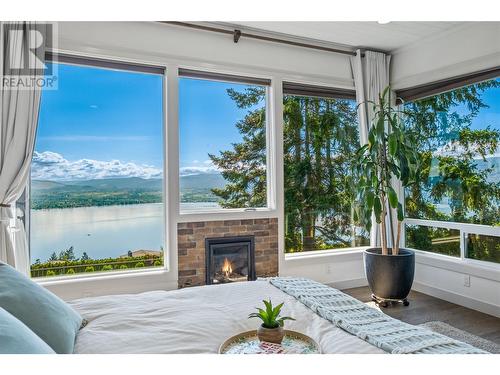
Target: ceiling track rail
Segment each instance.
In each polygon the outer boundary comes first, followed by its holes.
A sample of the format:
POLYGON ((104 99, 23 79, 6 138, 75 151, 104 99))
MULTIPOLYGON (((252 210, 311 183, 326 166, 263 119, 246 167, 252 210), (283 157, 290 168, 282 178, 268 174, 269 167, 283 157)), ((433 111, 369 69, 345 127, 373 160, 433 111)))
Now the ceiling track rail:
POLYGON ((342 54, 352 56, 358 55, 355 51, 351 51, 305 43, 301 42, 254 34, 242 31, 238 29, 231 30, 209 26, 185 22, 169 21, 159 21, 160 23, 196 29, 206 31, 219 33, 233 36, 234 43, 238 43, 241 37, 276 43, 284 44, 299 47, 306 48, 328 52, 342 54))

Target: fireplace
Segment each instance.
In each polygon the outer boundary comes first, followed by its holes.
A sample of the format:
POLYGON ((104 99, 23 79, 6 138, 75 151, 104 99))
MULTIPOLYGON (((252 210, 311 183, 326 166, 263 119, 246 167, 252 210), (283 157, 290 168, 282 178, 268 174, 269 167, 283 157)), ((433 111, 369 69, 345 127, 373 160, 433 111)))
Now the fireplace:
POLYGON ((256 279, 255 269, 254 240, 254 236, 233 236, 235 237, 209 238, 205 239, 206 259, 206 284, 218 284, 252 280, 256 279))

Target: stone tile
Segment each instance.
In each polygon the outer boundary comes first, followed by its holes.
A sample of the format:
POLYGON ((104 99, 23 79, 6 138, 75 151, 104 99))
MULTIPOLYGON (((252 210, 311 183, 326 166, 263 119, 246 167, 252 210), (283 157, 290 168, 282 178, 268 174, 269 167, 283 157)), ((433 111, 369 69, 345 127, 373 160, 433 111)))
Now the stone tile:
POLYGON ((241 225, 241 221, 239 220, 225 220, 224 223, 225 226, 237 226, 241 225))
POLYGON ((214 227, 213 229, 213 233, 228 233, 232 230, 230 229, 232 228, 223 226, 221 227, 214 227))
POLYGON ((181 249, 187 249, 196 247, 196 242, 179 242, 178 244, 178 248, 181 249))
POLYGON ((268 224, 270 222, 269 218, 264 218, 262 219, 256 219, 254 220, 255 224, 268 224))
POLYGON ((192 224, 190 223, 178 223, 178 229, 184 229, 188 228, 189 224, 192 224))
POLYGON ((192 276, 196 275, 196 270, 179 270, 179 276, 181 277, 188 276, 192 276))

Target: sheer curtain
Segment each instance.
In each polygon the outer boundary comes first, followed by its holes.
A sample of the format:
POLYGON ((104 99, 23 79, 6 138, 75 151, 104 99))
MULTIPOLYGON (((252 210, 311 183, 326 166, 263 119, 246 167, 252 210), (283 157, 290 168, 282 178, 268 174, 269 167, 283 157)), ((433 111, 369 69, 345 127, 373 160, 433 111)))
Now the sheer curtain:
MULTIPOLYGON (((37 22, 11 22, 0 24, 0 70, 2 78, 2 85, 0 89, 0 243, 0 260, 11 265, 27 275, 29 267, 29 257, 25 232, 23 222, 17 218, 15 211, 15 203, 23 193, 28 179, 34 146, 41 93, 41 89, 17 86, 13 87, 5 87, 3 79, 7 71, 7 66, 21 66, 26 59, 32 58, 31 53, 33 46, 45 45, 45 33, 39 24, 36 32, 32 32, 37 22), (14 25, 23 32, 11 33, 4 26, 12 27, 14 25)), ((33 80, 41 77, 34 73, 21 72, 17 74, 9 74, 8 78, 19 79, 27 78, 33 80)), ((37 49, 37 57, 43 61, 46 48, 37 49)))
MULTIPOLYGON (((358 49, 356 55, 350 58, 350 61, 355 85, 356 95, 356 100, 358 104, 358 113, 360 132, 360 143, 363 145, 368 142, 368 133, 374 113, 371 102, 378 102, 379 95, 390 83, 389 73, 391 56, 383 53, 371 51, 362 51, 358 49)), ((370 246, 378 246, 380 243, 380 233, 378 225, 373 225, 370 235, 370 246)), ((392 240, 388 236, 388 244, 392 240)))

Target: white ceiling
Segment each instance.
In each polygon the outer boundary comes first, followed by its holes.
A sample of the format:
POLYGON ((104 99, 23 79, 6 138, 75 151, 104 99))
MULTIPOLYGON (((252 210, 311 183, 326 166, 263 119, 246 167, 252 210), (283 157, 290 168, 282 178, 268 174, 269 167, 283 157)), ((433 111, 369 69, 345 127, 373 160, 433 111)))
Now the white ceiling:
POLYGON ((324 42, 354 47, 364 47, 387 51, 392 51, 426 38, 447 31, 466 22, 391 22, 383 25, 376 22, 230 22, 220 23, 229 26, 240 26, 242 29, 274 33, 324 42))

